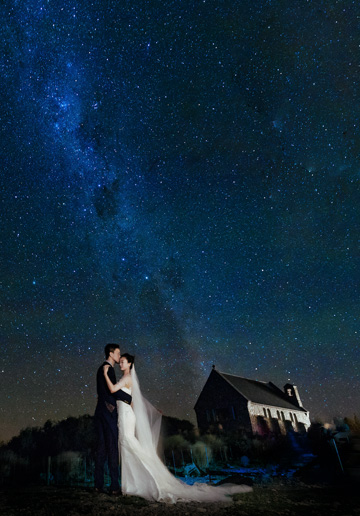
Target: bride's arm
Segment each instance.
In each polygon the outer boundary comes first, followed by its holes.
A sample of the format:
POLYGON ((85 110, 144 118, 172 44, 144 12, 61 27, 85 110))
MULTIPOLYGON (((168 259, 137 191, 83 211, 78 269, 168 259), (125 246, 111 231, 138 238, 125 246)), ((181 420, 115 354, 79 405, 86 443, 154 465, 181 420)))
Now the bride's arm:
POLYGON ((124 387, 126 382, 127 381, 123 378, 122 378, 115 384, 112 383, 108 375, 108 370, 110 366, 105 365, 103 369, 104 369, 104 374, 107 385, 111 393, 114 393, 118 391, 124 387))

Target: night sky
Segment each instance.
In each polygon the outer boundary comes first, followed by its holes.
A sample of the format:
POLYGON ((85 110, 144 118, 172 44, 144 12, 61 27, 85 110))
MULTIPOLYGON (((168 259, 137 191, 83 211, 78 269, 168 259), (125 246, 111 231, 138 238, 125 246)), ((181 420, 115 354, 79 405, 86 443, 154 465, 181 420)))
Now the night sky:
POLYGON ((27 426, 40 426, 46 421, 93 413, 96 401, 95 373, 107 342, 121 342, 121 351, 134 353, 144 393, 165 414, 195 421, 194 404, 214 364, 221 371, 282 385, 289 381, 296 385, 312 419, 360 414, 359 348, 360 94, 360 29, 357 2, 348 0, 277 0, 2 0, 1 5, 0 91, 1 225, 2 262, 1 273, 0 440, 7 440, 27 426))

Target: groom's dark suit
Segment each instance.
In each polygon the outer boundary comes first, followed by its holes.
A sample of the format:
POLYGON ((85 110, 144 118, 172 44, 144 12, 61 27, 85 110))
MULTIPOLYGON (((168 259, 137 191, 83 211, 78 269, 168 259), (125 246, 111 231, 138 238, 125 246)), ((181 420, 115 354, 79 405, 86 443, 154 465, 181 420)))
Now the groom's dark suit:
MULTIPOLYGON (((109 362, 104 362, 99 368, 97 372, 97 388, 98 400, 95 412, 95 425, 98 439, 95 466, 95 487, 102 491, 104 480, 104 466, 107 458, 111 480, 110 491, 119 491, 119 463, 118 440, 117 412, 116 401, 119 400, 131 404, 131 396, 120 389, 115 393, 111 394, 107 386, 103 370, 103 365, 109 365, 109 362)), ((115 369, 111 366, 108 370, 108 376, 114 385, 116 382, 115 369)))

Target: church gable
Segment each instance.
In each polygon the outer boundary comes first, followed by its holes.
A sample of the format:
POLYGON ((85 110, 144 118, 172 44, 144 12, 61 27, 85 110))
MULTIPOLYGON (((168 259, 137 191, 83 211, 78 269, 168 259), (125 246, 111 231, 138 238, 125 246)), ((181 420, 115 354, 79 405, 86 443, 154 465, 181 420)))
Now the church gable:
POLYGON ((251 424, 247 408, 247 400, 215 370, 213 369, 198 399, 194 408, 197 416, 198 425, 201 430, 226 427, 233 428, 237 424, 249 430, 251 429, 251 424))
POLYGON ((222 404, 225 397, 234 397, 238 398, 239 394, 243 397, 236 389, 235 387, 225 380, 221 374, 213 368, 213 369, 203 389, 200 394, 198 399, 194 407, 201 407, 203 404, 208 405, 209 397, 214 405, 222 404))

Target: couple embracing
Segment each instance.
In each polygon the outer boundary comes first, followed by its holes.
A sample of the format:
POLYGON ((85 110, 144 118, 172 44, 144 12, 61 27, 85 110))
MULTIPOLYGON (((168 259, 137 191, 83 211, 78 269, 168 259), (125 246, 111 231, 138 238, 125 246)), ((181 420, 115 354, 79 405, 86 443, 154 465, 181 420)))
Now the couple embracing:
POLYGON ((105 349, 105 361, 99 368, 97 374, 97 387, 98 401, 95 413, 95 422, 98 441, 98 446, 95 463, 95 489, 99 492, 103 490, 104 476, 104 466, 107 459, 111 479, 110 494, 136 495, 148 500, 171 503, 196 501, 201 502, 229 501, 229 495, 252 491, 250 487, 243 485, 224 485, 217 487, 202 484, 188 485, 173 476, 158 456, 157 449, 161 423, 161 415, 142 395, 134 364, 134 357, 127 353, 121 355, 118 344, 106 344, 105 349), (115 368, 118 363, 123 374, 120 380, 116 383, 115 368), (119 450, 121 454, 121 492, 119 486, 119 450))

